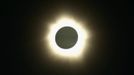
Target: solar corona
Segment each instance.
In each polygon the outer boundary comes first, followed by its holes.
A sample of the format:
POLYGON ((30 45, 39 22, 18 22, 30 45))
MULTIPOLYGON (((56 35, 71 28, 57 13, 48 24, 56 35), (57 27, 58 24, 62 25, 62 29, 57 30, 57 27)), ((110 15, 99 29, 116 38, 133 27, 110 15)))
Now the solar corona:
POLYGON ((49 51, 56 56, 62 57, 65 58, 78 58, 82 56, 84 51, 85 51, 88 38, 88 36, 87 29, 81 24, 77 22, 72 18, 67 17, 63 17, 59 19, 53 24, 51 24, 50 23, 49 28, 46 39, 48 46, 49 51))

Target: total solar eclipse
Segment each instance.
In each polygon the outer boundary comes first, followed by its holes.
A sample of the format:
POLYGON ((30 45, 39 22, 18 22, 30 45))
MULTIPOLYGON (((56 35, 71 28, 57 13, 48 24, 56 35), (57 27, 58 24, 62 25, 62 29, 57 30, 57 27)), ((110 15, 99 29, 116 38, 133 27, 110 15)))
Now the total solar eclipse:
POLYGON ((76 44, 78 37, 78 35, 75 29, 71 27, 64 27, 60 29, 56 34, 56 35, 55 39, 58 46, 62 48, 67 49, 72 47, 76 44))
POLYGON ((59 18, 56 22, 49 25, 48 27, 48 31, 46 37, 45 35, 46 39, 46 43, 44 44, 47 44, 48 50, 51 54, 56 55, 53 57, 60 57, 64 58, 65 57, 71 59, 75 58, 79 58, 82 57, 82 56, 85 51, 87 47, 86 46, 88 40, 89 34, 85 26, 84 24, 83 26, 83 24, 76 21, 72 18, 68 17, 63 17, 59 18))

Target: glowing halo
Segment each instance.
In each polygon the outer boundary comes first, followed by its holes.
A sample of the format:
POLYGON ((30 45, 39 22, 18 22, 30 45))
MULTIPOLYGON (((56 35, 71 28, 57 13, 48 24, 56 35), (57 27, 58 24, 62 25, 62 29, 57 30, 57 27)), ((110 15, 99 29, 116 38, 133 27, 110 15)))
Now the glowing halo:
POLYGON ((84 51, 86 47, 86 43, 88 38, 88 35, 86 29, 81 25, 74 20, 70 18, 65 18, 67 17, 59 19, 56 23, 49 26, 49 30, 47 34, 47 38, 46 38, 48 45, 49 48, 52 52, 53 53, 59 56, 70 58, 73 58, 80 57, 84 51), (58 30, 64 27, 66 27, 66 26, 74 28, 77 32, 78 36, 78 39, 75 45, 67 50, 59 47, 56 43, 55 38, 56 34, 58 30))

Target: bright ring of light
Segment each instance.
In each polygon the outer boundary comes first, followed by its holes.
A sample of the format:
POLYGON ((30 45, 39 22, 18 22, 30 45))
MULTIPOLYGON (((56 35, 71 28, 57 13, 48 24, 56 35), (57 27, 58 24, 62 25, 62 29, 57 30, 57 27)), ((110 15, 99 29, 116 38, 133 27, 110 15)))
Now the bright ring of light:
POLYGON ((76 57, 80 57, 84 51, 86 46, 87 39, 88 37, 86 29, 81 25, 76 22, 72 19, 68 18, 63 18, 59 19, 56 23, 51 25, 47 36, 47 40, 49 48, 54 54, 64 57, 72 57, 70 58, 76 57), (78 36, 78 39, 76 43, 73 47, 68 49, 68 50, 61 48, 56 44, 55 38, 57 31, 63 27, 67 27, 66 26, 74 28, 77 32, 78 36))

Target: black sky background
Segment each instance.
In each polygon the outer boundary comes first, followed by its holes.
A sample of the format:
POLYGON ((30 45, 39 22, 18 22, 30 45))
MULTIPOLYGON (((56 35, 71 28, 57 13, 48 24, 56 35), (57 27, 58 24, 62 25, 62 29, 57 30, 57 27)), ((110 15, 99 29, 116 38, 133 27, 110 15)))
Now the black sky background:
POLYGON ((77 1, 73 0, 75 1, 42 1, 44 2, 36 1, 5 1, 3 5, 2 6, 4 9, 4 15, 1 17, 5 20, 4 22, 6 25, 6 29, 4 32, 5 34, 8 33, 8 41, 9 39, 8 46, 6 52, 5 57, 7 61, 5 70, 6 70, 6 73, 13 74, 22 75, 103 75, 101 74, 112 75, 127 74, 127 50, 125 47, 125 37, 123 37, 125 33, 126 24, 125 23, 125 19, 127 12, 127 8, 126 6, 127 2, 123 1, 101 1, 97 0, 93 1, 77 1), (72 16, 73 16, 77 19, 85 22, 89 29, 91 29, 93 35, 92 44, 93 45, 91 53, 93 55, 89 55, 90 53, 91 52, 86 52, 84 56, 85 56, 84 60, 85 64, 85 66, 80 68, 74 69, 70 68, 66 62, 61 64, 60 61, 56 62, 49 61, 54 59, 49 59, 49 54, 47 54, 47 49, 43 47, 44 42, 40 41, 44 36, 44 31, 44 26, 46 30, 47 28, 48 23, 55 21, 59 15, 63 13, 67 13, 72 16), (43 58, 40 57, 42 56, 39 51, 43 50, 43 48, 45 53, 43 58))

